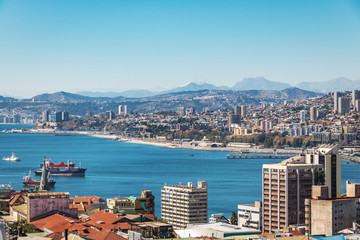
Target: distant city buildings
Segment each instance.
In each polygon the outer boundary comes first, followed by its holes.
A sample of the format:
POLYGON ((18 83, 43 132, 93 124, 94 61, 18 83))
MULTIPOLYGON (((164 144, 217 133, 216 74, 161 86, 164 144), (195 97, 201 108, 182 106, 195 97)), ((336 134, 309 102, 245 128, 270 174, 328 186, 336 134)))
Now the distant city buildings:
POLYGON ((106 114, 106 118, 107 116, 108 120, 114 120, 116 117, 115 113, 112 111, 107 111, 106 114))
POLYGON ((186 110, 185 107, 178 107, 177 112, 180 116, 184 116, 186 114, 186 110))
POLYGON ((187 186, 178 185, 170 186, 166 185, 162 188, 161 193, 161 217, 176 228, 185 228, 187 224, 200 223, 207 223, 208 205, 208 187, 206 181, 198 181, 197 188, 190 181, 187 186))
POLYGON ((57 122, 68 121, 70 120, 69 113, 67 112, 58 112, 54 111, 54 112, 43 111, 42 114, 42 121, 45 122, 57 122))

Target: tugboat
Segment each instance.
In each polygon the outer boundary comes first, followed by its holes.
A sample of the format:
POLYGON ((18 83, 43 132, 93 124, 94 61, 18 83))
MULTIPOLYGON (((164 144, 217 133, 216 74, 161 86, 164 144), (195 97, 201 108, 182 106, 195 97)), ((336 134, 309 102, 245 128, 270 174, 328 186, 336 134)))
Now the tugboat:
MULTIPOLYGON (((70 165, 69 161, 67 162, 69 163, 64 166, 58 167, 51 167, 47 166, 47 169, 50 175, 53 176, 73 176, 84 177, 85 175, 86 168, 77 167, 73 166, 70 165)), ((40 168, 35 171, 35 175, 40 176, 42 173, 42 168, 40 168)))
POLYGON ((3 160, 6 161, 20 161, 21 160, 20 157, 16 157, 14 153, 12 153, 12 156, 8 157, 3 157, 3 160))
MULTIPOLYGON (((29 175, 23 177, 23 184, 28 187, 39 187, 41 182, 33 179, 31 175, 31 171, 29 171, 29 175)), ((48 181, 50 188, 54 188, 55 183, 57 182, 50 178, 49 177, 48 181)))

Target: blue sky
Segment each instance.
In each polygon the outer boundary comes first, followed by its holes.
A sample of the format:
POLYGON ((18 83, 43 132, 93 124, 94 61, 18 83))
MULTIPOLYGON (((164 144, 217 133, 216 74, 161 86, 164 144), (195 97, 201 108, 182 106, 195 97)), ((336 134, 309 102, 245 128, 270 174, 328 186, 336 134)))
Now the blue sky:
POLYGON ((287 1, 276 0, 220 1, 182 0, 158 1, 152 0, 136 1, 50 0, 0 0, 0 95, 31 96, 43 92, 92 90, 103 91, 119 91, 127 89, 141 89, 160 90, 176 87, 190 81, 203 80, 212 84, 232 86, 245 77, 263 76, 270 80, 294 84, 304 81, 324 81, 343 76, 353 80, 360 80, 360 1, 317 0, 287 1))

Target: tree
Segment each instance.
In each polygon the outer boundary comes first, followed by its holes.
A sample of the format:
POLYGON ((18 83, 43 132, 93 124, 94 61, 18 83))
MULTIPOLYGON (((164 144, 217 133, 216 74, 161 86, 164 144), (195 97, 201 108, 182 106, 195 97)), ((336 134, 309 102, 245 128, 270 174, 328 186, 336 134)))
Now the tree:
POLYGON ((230 223, 234 225, 237 225, 238 223, 238 219, 237 212, 236 211, 232 211, 230 217, 230 223))

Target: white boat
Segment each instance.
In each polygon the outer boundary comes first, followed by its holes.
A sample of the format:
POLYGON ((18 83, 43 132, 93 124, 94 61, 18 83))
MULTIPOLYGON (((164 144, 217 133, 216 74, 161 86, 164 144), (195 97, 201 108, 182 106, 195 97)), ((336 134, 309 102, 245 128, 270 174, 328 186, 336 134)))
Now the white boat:
POLYGON ((20 157, 16 157, 14 153, 12 153, 12 156, 8 157, 3 157, 3 160, 6 161, 20 161, 21 160, 20 157))

